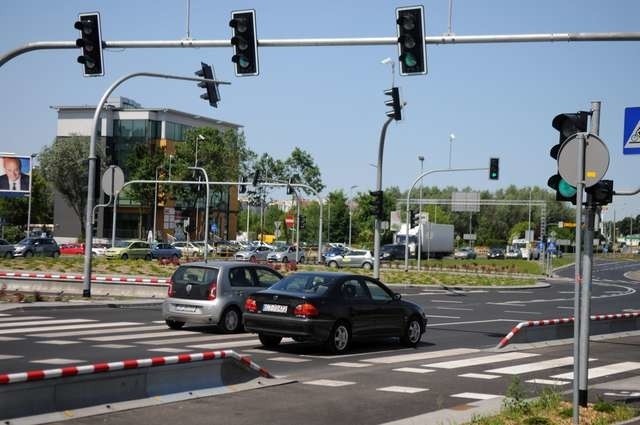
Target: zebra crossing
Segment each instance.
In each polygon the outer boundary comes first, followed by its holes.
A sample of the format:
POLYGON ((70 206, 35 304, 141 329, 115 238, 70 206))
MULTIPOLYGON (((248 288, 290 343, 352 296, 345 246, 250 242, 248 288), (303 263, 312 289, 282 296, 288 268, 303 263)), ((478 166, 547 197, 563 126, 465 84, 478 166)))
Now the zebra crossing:
MULTIPOLYGON (((358 353, 341 356, 320 356, 286 353, 264 349, 255 335, 206 333, 190 330, 171 330, 163 322, 123 321, 106 322, 78 317, 64 319, 39 315, 13 317, 3 313, 0 317, 0 372, 4 370, 3 363, 21 356, 10 350, 11 343, 30 342, 41 346, 34 358, 26 359, 31 366, 44 367, 86 363, 90 360, 79 358, 82 351, 76 350, 68 357, 63 356, 64 347, 82 344, 107 351, 104 356, 119 356, 118 350, 133 349, 150 353, 172 353, 232 349, 240 353, 260 355, 261 366, 267 368, 308 363, 320 359, 330 368, 349 369, 348 379, 342 380, 333 379, 339 371, 332 373, 332 379, 325 379, 315 376, 300 380, 301 384, 323 387, 348 388, 361 384, 356 378, 359 370, 366 374, 369 369, 387 368, 384 386, 376 387, 375 391, 414 394, 432 390, 430 377, 449 373, 451 378, 468 383, 468 391, 453 393, 450 397, 474 400, 482 400, 503 395, 479 391, 489 382, 521 376, 524 382, 540 385, 567 386, 573 381, 573 357, 558 355, 552 357, 531 351, 490 352, 474 348, 461 348, 395 353, 358 353)), ((632 373, 637 377, 640 372, 640 361, 603 362, 595 356, 590 361, 589 378, 596 379, 632 373)), ((283 344, 293 343, 291 339, 284 339, 283 344)))

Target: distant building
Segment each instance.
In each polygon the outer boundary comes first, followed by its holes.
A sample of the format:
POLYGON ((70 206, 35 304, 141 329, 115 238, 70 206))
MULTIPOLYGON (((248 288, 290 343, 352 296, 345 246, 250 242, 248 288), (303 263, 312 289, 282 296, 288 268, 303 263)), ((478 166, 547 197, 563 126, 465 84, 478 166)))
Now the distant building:
MULTIPOLYGON (((238 131, 242 126, 232 123, 167 108, 145 108, 133 100, 123 97, 118 97, 108 100, 101 114, 98 135, 105 142, 107 163, 102 166, 117 165, 123 169, 127 181, 127 172, 124 163, 128 155, 137 145, 153 143, 164 149, 167 155, 175 152, 175 144, 184 141, 186 132, 189 128, 206 127, 238 131)), ((90 105, 82 106, 51 106, 58 114, 56 138, 62 138, 77 136, 90 136, 96 106, 90 105)), ((148 212, 141 223, 138 211, 139 206, 120 199, 117 206, 116 231, 116 238, 139 238, 146 239, 148 230, 153 228, 153 205, 144 206, 148 212)), ((221 239, 235 239, 238 230, 237 217, 239 206, 236 185, 228 189, 226 199, 216 200, 215 209, 210 209, 213 214, 214 221, 210 220, 210 226, 221 239)), ((55 237, 60 238, 75 238, 81 235, 81 226, 75 214, 57 192, 54 197, 54 222, 56 226, 55 237)), ((157 236, 161 239, 170 239, 186 217, 182 215, 181 206, 172 201, 167 201, 167 205, 159 204, 157 208, 156 222, 157 236)), ((109 207, 99 209, 96 237, 111 238, 113 210, 109 207)), ((200 211, 190 219, 200 222, 199 231, 193 234, 193 238, 203 239, 204 211, 200 211)))

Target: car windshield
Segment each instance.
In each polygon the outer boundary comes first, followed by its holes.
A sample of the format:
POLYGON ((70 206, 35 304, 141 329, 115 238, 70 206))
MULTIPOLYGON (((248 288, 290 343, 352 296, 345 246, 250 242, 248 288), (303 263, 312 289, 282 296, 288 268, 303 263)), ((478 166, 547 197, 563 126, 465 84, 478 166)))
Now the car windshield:
POLYGON ((119 248, 126 248, 132 243, 129 241, 116 241, 114 247, 119 248))
POLYGON ((173 283, 184 284, 188 283, 191 284, 209 284, 217 279, 219 268, 210 268, 190 266, 180 267, 174 274, 171 279, 173 283))
POLYGON ((16 244, 19 245, 28 245, 34 242, 32 241, 34 240, 27 238, 21 240, 16 244))
POLYGON ((325 293, 328 290, 332 283, 334 278, 331 276, 327 276, 312 274, 293 274, 288 276, 287 276, 272 286, 271 288, 280 291, 298 294, 312 293, 319 294, 325 293))
POLYGON ((287 252, 288 248, 287 246, 281 246, 276 249, 276 252, 287 252))

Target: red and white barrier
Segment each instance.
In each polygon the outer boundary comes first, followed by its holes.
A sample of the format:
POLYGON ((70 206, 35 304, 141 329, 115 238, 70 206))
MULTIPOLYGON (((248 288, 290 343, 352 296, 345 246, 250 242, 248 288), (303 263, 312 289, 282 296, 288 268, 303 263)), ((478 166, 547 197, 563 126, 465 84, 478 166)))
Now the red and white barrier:
MULTIPOLYGON (((504 337, 500 341, 496 348, 501 348, 507 345, 514 336, 523 328, 530 327, 554 325, 570 323, 574 323, 574 317, 567 318, 561 318, 555 319, 520 322, 504 337)), ((635 312, 631 313, 625 313, 605 314, 591 315, 589 320, 596 321, 622 319, 632 319, 640 317, 640 312, 635 312)))
MULTIPOLYGON (((49 273, 27 272, 18 272, 0 271, 0 278, 28 279, 49 280, 74 281, 84 281, 84 275, 80 274, 67 274, 49 273)), ((168 278, 129 277, 123 276, 103 276, 91 275, 91 282, 133 283, 156 284, 168 284, 170 279, 168 278)))
POLYGON ((152 367, 165 365, 203 361, 227 358, 235 359, 247 367, 257 372, 262 376, 266 378, 273 378, 273 376, 265 369, 254 363, 249 357, 240 355, 232 350, 225 350, 221 351, 212 351, 142 359, 127 360, 116 362, 91 364, 93 365, 72 366, 61 368, 4 374, 0 374, 0 384, 9 384, 21 382, 34 381, 57 378, 108 372, 120 370, 152 367))

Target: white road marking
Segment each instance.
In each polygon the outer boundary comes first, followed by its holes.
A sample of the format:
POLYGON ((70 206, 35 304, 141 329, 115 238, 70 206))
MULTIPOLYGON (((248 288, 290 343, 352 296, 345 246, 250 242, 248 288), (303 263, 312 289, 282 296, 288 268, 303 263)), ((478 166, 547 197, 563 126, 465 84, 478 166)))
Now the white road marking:
POLYGON ((21 340, 25 339, 24 338, 14 337, 4 337, 0 336, 0 341, 5 342, 21 340))
POLYGON ((486 304, 490 305, 494 305, 518 307, 523 307, 527 304, 523 304, 510 301, 505 301, 507 302, 487 302, 486 304))
POLYGON ((423 374, 433 372, 435 371, 432 369, 418 368, 408 367, 404 367, 402 368, 391 369, 394 371, 404 372, 413 373, 423 374))
POLYGON ((100 345, 93 345, 93 347, 100 348, 117 349, 130 348, 134 347, 134 345, 120 344, 102 344, 100 345))
POLYGON ((445 300, 431 300, 431 302, 438 303, 453 303, 462 304, 463 302, 463 301, 445 300))
POLYGON ((317 380, 302 382, 302 384, 333 387, 338 387, 352 385, 356 382, 342 381, 323 379, 319 379, 321 380, 317 380))
POLYGON ((511 291, 507 290, 500 290, 502 291, 497 291, 498 293, 505 294, 530 294, 534 293, 532 291, 528 291, 512 290, 511 291))
POLYGON ((481 350, 468 348, 457 348, 455 349, 451 349, 428 352, 424 352, 407 354, 389 356, 367 359, 363 359, 360 361, 379 364, 387 364, 405 362, 419 360, 424 360, 436 358, 454 356, 475 353, 481 350))
POLYGON ((437 323, 433 324, 429 324, 428 327, 434 327, 451 325, 470 324, 480 323, 499 322, 519 322, 522 320, 510 319, 489 319, 489 320, 467 321, 457 322, 437 323))
POLYGON ((455 319, 459 319, 462 317, 458 316, 454 316, 438 315, 424 315, 428 318, 442 318, 455 319))
POLYGON ((149 349, 146 351, 155 352, 178 353, 185 353, 192 352, 192 350, 181 349, 177 348, 171 348, 167 347, 165 348, 157 348, 149 349))
POLYGON ((407 393, 411 394, 430 390, 427 388, 408 387, 400 386, 390 386, 388 387, 384 387, 375 389, 378 391, 394 392, 403 393, 407 393))
MULTIPOLYGON (((0 323, 4 322, 17 321, 38 320, 51 319, 51 317, 41 316, 24 316, 20 317, 4 317, 0 318, 0 323)), ((2 326, 1 323, 0 326, 2 326)))
POLYGON ((166 331, 151 333, 141 333, 131 334, 117 335, 97 337, 91 337, 81 338, 82 340, 102 342, 117 341, 130 340, 145 339, 162 337, 173 336, 179 336, 192 335, 192 332, 182 331, 172 331, 164 330, 166 331))
POLYGON ((8 355, 0 354, 0 360, 4 360, 9 359, 20 358, 24 356, 16 355, 8 355))
POLYGON ((254 338, 254 336, 250 334, 243 335, 239 334, 220 335, 212 334, 208 334, 204 335, 196 333, 194 334, 200 336, 195 336, 183 338, 178 338, 166 339, 147 341, 142 341, 141 344, 152 345, 163 345, 180 343, 184 343, 201 342, 206 341, 213 342, 225 340, 243 338, 254 338))
POLYGON ((87 361, 83 360, 72 359, 58 358, 51 358, 47 359, 33 360, 29 363, 48 364, 57 365, 61 365, 77 363, 84 363, 87 361))
POLYGON ((108 327, 114 325, 109 323, 92 323, 90 324, 68 325, 57 326, 53 326, 37 327, 20 329, 2 330, 1 329, 0 334, 23 333, 40 332, 66 330, 77 329, 100 328, 108 327))
POLYGON ((188 346, 189 348, 204 349, 214 350, 230 348, 246 346, 250 346, 261 345, 259 339, 255 338, 250 340, 238 341, 222 343, 216 343, 196 345, 192 345, 188 346))
MULTIPOLYGON (((602 377, 620 373, 629 372, 640 368, 640 362, 623 362, 619 363, 613 364, 588 369, 588 375, 589 379, 602 377)), ((568 372, 570 373, 565 373, 551 376, 552 378, 573 380, 573 372, 568 372)))
POLYGON ((331 363, 328 365, 333 366, 345 367, 354 368, 360 368, 372 366, 371 364, 362 363, 348 362, 338 362, 336 363, 331 363))
POLYGON ((537 356, 540 354, 517 352, 510 352, 508 353, 498 354, 451 361, 427 364, 422 366, 430 368, 430 367, 448 369, 452 369, 501 362, 522 359, 524 358, 537 356))
POLYGON ((12 333, 16 333, 29 332, 29 329, 16 329, 17 327, 26 326, 44 326, 64 324, 81 323, 92 322, 96 322, 96 320, 88 319, 66 319, 62 320, 51 320, 41 321, 13 322, 6 322, 1 324, 0 328, 9 328, 7 329, 1 329, 0 332, 1 334, 12 333))
POLYGON ((47 340, 43 341, 36 341, 36 343, 44 344, 59 345, 63 345, 78 344, 82 342, 78 341, 58 340, 47 340))
POLYGON ((479 393, 467 392, 463 392, 465 393, 460 393, 451 395, 451 397, 465 398, 479 400, 487 400, 497 398, 501 398, 505 397, 501 395, 489 394, 479 393))
POLYGON ((155 330, 166 329, 166 327, 154 326, 149 326, 133 327, 133 325, 139 324, 135 322, 112 322, 110 323, 105 323, 101 325, 101 329, 97 329, 77 331, 69 331, 52 333, 38 334, 31 334, 28 336, 37 337, 49 337, 53 338, 60 337, 65 337, 89 335, 99 334, 101 335, 109 333, 122 333, 132 331, 138 331, 155 330), (120 328, 112 328, 116 326, 127 326, 120 328))
POLYGON ((574 294, 574 291, 558 291, 559 294, 574 294))
POLYGON ((458 376, 466 378, 479 379, 491 380, 492 379, 500 378, 500 376, 498 375, 494 375, 478 373, 468 373, 459 375, 458 376))
POLYGON ((560 309, 573 310, 576 309, 572 306, 558 306, 557 308, 560 309))
MULTIPOLYGON (((515 366, 499 368, 488 370, 485 372, 513 375, 517 375, 537 371, 571 365, 573 364, 573 357, 571 356, 561 358, 542 361, 517 365, 515 366)), ((595 360, 594 358, 589 360, 595 360)))
POLYGON ((535 378, 526 381, 524 382, 530 383, 547 385, 551 385, 558 386, 565 385, 569 383, 569 381, 555 380, 543 379, 535 378))
POLYGON ((524 314, 542 314, 542 312, 523 311, 504 311, 504 313, 524 314))
POLYGON ((312 361, 309 359, 304 359, 297 357, 288 357, 282 356, 280 357, 276 357, 268 358, 267 360, 271 361, 289 363, 299 363, 312 361))
POLYGON ((436 307, 436 309, 443 310, 450 310, 467 311, 473 311, 474 309, 467 308, 463 308, 445 307, 436 307))

